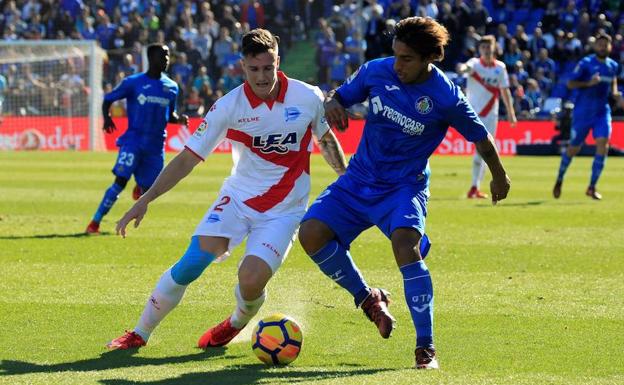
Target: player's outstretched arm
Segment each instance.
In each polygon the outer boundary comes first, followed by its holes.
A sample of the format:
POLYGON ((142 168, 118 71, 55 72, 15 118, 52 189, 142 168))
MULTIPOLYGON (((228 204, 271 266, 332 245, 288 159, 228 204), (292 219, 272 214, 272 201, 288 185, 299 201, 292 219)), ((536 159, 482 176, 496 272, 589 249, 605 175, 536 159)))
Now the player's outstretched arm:
POLYGON ((319 139, 318 144, 321 152, 325 160, 334 170, 339 176, 344 174, 346 170, 346 160, 341 146, 334 133, 330 129, 319 139))
POLYGON ((506 87, 501 90, 501 94, 503 102, 505 106, 510 124, 512 128, 516 128, 517 120, 513 103, 513 99, 509 88, 506 87))
POLYGON ((107 133, 111 133, 115 131, 117 129, 115 124, 112 119, 109 111, 112 104, 112 102, 104 100, 102 107, 102 111, 104 120, 103 130, 107 133))
POLYGON ((188 175, 192 170, 201 160, 189 150, 186 149, 181 152, 163 169, 154 183, 147 191, 133 206, 130 210, 128 210, 118 222, 116 228, 116 233, 125 238, 127 225, 134 219, 134 228, 138 227, 146 213, 148 208, 148 204, 159 196, 165 193, 175 186, 178 182, 188 175))
POLYGON ((341 132, 345 131, 348 127, 348 116, 345 109, 340 102, 340 98, 338 93, 334 89, 328 93, 328 94, 324 102, 325 116, 327 120, 330 127, 335 127, 341 132))
POLYGON ((180 114, 180 115, 175 111, 171 111, 168 122, 171 123, 177 124, 181 124, 185 126, 188 126, 189 122, 189 117, 185 114, 180 114))
POLYGON ((499 201, 506 198, 510 188, 510 180, 503 166, 495 146, 492 136, 488 134, 487 138, 475 143, 477 150, 488 166, 493 178, 490 184, 492 199, 492 203, 495 204, 499 201))
POLYGON ((591 87, 601 82, 601 78, 599 73, 595 73, 589 81, 572 80, 568 80, 567 84, 567 88, 572 90, 574 89, 591 87))

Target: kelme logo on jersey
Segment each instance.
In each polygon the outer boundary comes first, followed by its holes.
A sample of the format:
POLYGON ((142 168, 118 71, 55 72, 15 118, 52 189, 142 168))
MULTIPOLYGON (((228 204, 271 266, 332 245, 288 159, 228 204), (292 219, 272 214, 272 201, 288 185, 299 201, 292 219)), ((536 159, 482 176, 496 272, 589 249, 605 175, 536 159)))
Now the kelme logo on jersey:
POLYGON ((404 133, 411 135, 421 135, 425 128, 423 124, 402 114, 398 111, 390 107, 383 105, 379 96, 375 96, 370 100, 373 112, 376 115, 380 114, 385 118, 401 126, 404 133))
POLYGON ((291 121, 295 121, 301 115, 301 111, 298 108, 294 107, 286 107, 284 110, 285 120, 286 122, 291 121))
POLYGON ((430 97, 426 96, 421 96, 416 102, 416 110, 421 114, 427 114, 431 111, 433 107, 433 103, 430 97))
POLYGON ((271 153, 286 154, 289 150, 286 145, 291 144, 297 144, 297 132, 289 132, 291 133, 283 134, 280 133, 276 134, 271 134, 264 136, 253 136, 252 148, 259 148, 261 152, 266 154, 271 153))

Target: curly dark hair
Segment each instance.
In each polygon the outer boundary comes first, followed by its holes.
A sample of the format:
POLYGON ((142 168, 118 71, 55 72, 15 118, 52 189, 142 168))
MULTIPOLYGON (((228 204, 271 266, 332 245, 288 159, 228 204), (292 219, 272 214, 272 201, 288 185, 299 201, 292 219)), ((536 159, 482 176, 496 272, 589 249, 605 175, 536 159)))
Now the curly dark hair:
POLYGON ((450 39, 449 34, 446 28, 430 17, 410 17, 402 20, 397 23, 394 29, 394 35, 396 39, 402 42, 410 47, 424 59, 428 60, 439 61, 444 58, 444 47, 450 39))

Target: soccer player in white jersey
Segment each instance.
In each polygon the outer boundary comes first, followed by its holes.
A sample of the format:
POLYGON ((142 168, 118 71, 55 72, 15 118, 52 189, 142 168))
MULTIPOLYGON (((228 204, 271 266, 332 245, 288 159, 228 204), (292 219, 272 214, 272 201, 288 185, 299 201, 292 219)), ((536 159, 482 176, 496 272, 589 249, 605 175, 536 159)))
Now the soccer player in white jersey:
MULTIPOLYGON (((509 87, 509 78, 504 63, 495 58, 496 41, 493 35, 482 36, 478 46, 480 58, 472 58, 465 63, 458 64, 457 72, 461 74, 468 73, 467 87, 466 91, 469 102, 478 114, 490 134, 495 137, 498 120, 499 96, 503 100, 511 126, 515 127, 517 121, 513 105, 513 101, 509 87)), ((488 198, 487 194, 480 191, 480 184, 484 176, 485 168, 485 162, 476 150, 473 158, 472 181, 471 187, 467 194, 467 198, 488 198)))
POLYGON ((117 233, 125 237, 127 225, 133 220, 136 228, 146 214, 149 203, 172 188, 227 137, 232 143, 234 165, 231 175, 224 183, 218 197, 197 227, 187 250, 180 260, 163 274, 147 302, 135 328, 110 342, 108 349, 126 349, 144 346, 155 327, 180 301, 188 285, 197 278, 212 261, 227 254, 247 236, 246 249, 238 270, 238 284, 235 289, 236 307, 231 315, 202 335, 197 345, 201 348, 223 346, 232 340, 259 310, 266 297, 265 286, 284 260, 291 246, 300 221, 306 210, 310 188, 309 162, 313 136, 317 138, 324 158, 340 176, 345 172, 346 164, 342 150, 324 118, 323 95, 319 88, 287 77, 279 70, 278 39, 267 30, 255 29, 242 36, 242 64, 247 81, 217 101, 187 143, 185 149, 168 164, 152 186, 118 222, 117 233))

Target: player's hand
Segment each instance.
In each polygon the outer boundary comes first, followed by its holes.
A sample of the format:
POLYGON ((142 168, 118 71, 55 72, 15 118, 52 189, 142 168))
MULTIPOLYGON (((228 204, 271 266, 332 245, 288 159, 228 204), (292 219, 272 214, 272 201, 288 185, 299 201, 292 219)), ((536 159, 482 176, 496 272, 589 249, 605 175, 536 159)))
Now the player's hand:
POLYGON ((506 198, 509 191, 511 182, 508 176, 505 174, 503 178, 496 178, 491 181, 490 185, 492 200, 492 204, 496 205, 498 201, 502 200, 506 198))
POLYGON ((124 239, 126 235, 126 228, 129 223, 134 219, 134 228, 137 228, 145 215, 148 209, 148 205, 145 200, 139 199, 123 216, 117 223, 116 228, 116 234, 121 235, 124 239))
POLYGON ((515 115, 513 116, 509 119, 510 127, 512 128, 516 128, 517 124, 517 119, 515 115))
POLYGON ((325 111, 325 116, 327 120, 330 127, 336 127, 340 132, 344 132, 348 127, 348 117, 346 111, 342 105, 334 98, 329 97, 325 99, 324 105, 325 111))
POLYGON ((117 128, 114 122, 111 117, 105 117, 104 119, 104 123, 103 130, 107 133, 109 134, 115 131, 117 128))
POLYGON ((189 118, 186 114, 182 114, 179 119, 179 122, 183 125, 188 127, 189 122, 189 118))
POLYGON ((589 82, 589 87, 596 85, 596 84, 600 83, 601 80, 600 73, 595 73, 592 77, 589 82))

